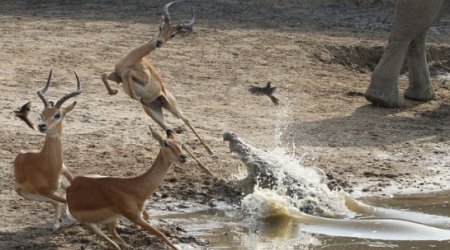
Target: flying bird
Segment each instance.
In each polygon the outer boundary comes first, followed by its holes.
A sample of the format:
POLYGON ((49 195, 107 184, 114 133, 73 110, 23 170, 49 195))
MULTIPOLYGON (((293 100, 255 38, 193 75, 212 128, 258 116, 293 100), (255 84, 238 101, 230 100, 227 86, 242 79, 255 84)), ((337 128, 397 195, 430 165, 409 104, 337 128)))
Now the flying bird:
POLYGON ((249 90, 249 92, 255 95, 266 95, 271 99, 274 104, 275 105, 279 105, 279 99, 274 96, 273 95, 277 87, 271 87, 271 82, 269 81, 265 87, 260 87, 251 85, 248 90, 249 90))
POLYGON ((29 101, 20 108, 20 110, 16 111, 14 111, 16 117, 20 118, 23 121, 31 128, 34 130, 35 129, 33 123, 28 119, 28 115, 31 109, 31 101, 29 101))

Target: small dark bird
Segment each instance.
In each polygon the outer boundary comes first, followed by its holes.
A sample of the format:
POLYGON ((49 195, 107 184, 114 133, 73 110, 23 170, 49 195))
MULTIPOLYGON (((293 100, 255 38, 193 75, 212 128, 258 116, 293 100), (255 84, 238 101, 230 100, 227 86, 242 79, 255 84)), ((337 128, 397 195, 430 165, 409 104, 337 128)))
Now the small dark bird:
POLYGON ((34 130, 35 129, 33 123, 28 119, 28 115, 31 109, 31 101, 29 101, 20 108, 20 110, 16 111, 14 111, 16 117, 20 118, 23 121, 31 128, 34 130))
POLYGON ((271 87, 271 82, 269 81, 265 87, 260 87, 251 85, 248 90, 253 94, 256 95, 267 95, 272 101, 275 105, 279 105, 279 99, 274 96, 273 95, 277 87, 271 87))

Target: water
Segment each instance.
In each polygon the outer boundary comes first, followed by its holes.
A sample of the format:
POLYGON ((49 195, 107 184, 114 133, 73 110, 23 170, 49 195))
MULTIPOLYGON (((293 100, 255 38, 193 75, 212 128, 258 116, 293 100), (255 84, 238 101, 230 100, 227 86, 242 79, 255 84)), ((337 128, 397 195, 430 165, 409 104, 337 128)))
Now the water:
MULTIPOLYGON (((442 192, 389 198, 363 198, 364 203, 376 207, 375 211, 386 214, 391 213, 397 217, 403 217, 403 219, 388 220, 371 217, 361 217, 334 219, 306 215, 295 210, 290 211, 291 207, 283 200, 272 193, 265 196, 267 200, 265 213, 269 216, 255 218, 242 210, 228 206, 224 206, 218 209, 177 213, 156 217, 175 224, 183 228, 191 235, 210 242, 205 246, 209 249, 240 249, 244 250, 257 249, 366 249, 421 249, 450 249, 450 211, 448 207, 450 200, 449 192, 442 192), (423 220, 433 226, 407 221, 407 219, 419 221, 423 220), (431 217, 426 213, 439 215, 435 217, 431 217), (439 240, 442 236, 445 240, 439 240)), ((198 249, 198 246, 182 244, 182 249, 198 249)))
MULTIPOLYGON (((303 166, 301 157, 291 153, 296 151, 286 149, 281 142, 283 132, 290 121, 289 102, 285 100, 286 105, 280 113, 282 123, 278 124, 274 136, 277 147, 269 153, 248 145, 252 152, 257 154, 259 159, 269 164, 277 182, 269 190, 256 185, 253 192, 243 199, 240 207, 220 206, 213 210, 193 211, 167 215, 158 217, 183 227, 189 234, 209 242, 204 248, 211 249, 380 249, 450 249, 450 191, 424 194, 412 194, 387 198, 363 198, 356 200, 343 192, 329 190, 325 182, 325 177, 321 170, 313 167, 303 166)), ((198 245, 181 244, 183 249, 199 248, 198 245)))
MULTIPOLYGON (((302 166, 301 159, 281 148, 277 148, 269 153, 256 149, 251 149, 265 161, 270 163, 278 184, 271 189, 264 189, 256 186, 253 192, 243 199, 239 208, 224 204, 218 204, 217 209, 194 211, 188 209, 181 213, 159 216, 159 218, 169 221, 183 228, 191 235, 210 242, 205 246, 209 249, 366 249, 370 248, 407 249, 450 249, 450 191, 435 193, 394 196, 390 198, 363 198, 356 200, 345 193, 330 190, 326 187, 322 173, 314 168, 302 166), (289 188, 297 192, 289 193, 289 188), (301 212, 305 210, 313 215, 301 212)), ((182 249, 194 249, 200 246, 184 244, 182 249)))
POLYGON ((301 165, 301 161, 296 159, 295 155, 290 155, 279 148, 261 157, 272 163, 275 169, 274 174, 278 178, 279 186, 272 190, 262 189, 256 187, 254 192, 243 199, 242 206, 254 219, 266 222, 259 226, 264 229, 260 232, 273 232, 262 236, 261 242, 267 242, 267 236, 284 239, 276 245, 278 249, 295 248, 291 243, 286 243, 286 239, 310 239, 305 242, 312 242, 315 238, 315 244, 309 243, 301 246, 297 241, 297 247, 312 249, 330 248, 335 249, 366 249, 370 247, 408 249, 450 249, 450 211, 448 207, 450 192, 443 192, 432 194, 410 195, 398 196, 389 199, 373 198, 366 198, 361 201, 357 201, 345 193, 328 190, 324 184, 321 172, 301 165), (317 202, 311 204, 321 207, 324 212, 321 216, 304 214, 301 203, 314 198, 317 202), (303 187, 296 188, 302 192, 301 197, 288 195, 285 188, 290 185, 288 176, 294 177, 303 187))

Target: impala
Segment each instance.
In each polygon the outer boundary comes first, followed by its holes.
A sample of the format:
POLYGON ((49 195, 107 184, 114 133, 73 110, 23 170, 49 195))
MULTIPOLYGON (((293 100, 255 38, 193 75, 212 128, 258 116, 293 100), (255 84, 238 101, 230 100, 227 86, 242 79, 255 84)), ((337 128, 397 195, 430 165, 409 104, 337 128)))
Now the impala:
MULTIPOLYGON (((187 23, 172 25, 170 15, 168 9, 176 1, 166 4, 163 8, 163 14, 162 23, 159 29, 159 34, 154 38, 148 42, 132 50, 115 64, 115 70, 109 74, 105 73, 102 76, 102 80, 107 90, 110 95, 114 95, 118 92, 109 86, 108 79, 117 83, 121 83, 126 94, 132 98, 141 102, 145 111, 159 126, 165 130, 170 129, 164 120, 162 109, 166 109, 176 117, 182 120, 192 131, 210 154, 215 154, 203 140, 192 125, 189 119, 184 115, 179 107, 175 98, 165 85, 159 72, 145 57, 155 49, 160 47, 178 34, 189 32, 191 31, 194 23, 194 14, 192 9, 192 19, 187 23)), ((205 170, 210 174, 212 174, 210 170, 199 161, 189 150, 184 144, 183 147, 196 162, 205 170)))
POLYGON ((106 224, 106 228, 114 238, 123 244, 127 245, 123 239, 117 234, 116 227, 118 218, 122 216, 126 218, 162 240, 172 248, 177 249, 166 236, 146 222, 150 217, 144 207, 146 199, 159 187, 163 180, 171 165, 176 162, 185 163, 187 158, 182 152, 181 142, 175 136, 173 130, 166 130, 167 134, 167 139, 163 139, 158 133, 150 128, 152 135, 159 143, 161 148, 155 161, 151 167, 144 173, 135 177, 80 176, 76 177, 66 191, 67 195, 67 203, 68 209, 71 215, 82 224, 107 241, 117 249, 121 249, 116 243, 103 233, 96 224, 106 224))
POLYGON ((73 179, 73 176, 65 166, 63 160, 62 141, 61 141, 64 117, 75 107, 76 102, 62 108, 62 104, 69 99, 81 93, 80 88, 80 82, 78 76, 75 74, 77 81, 77 90, 66 95, 59 99, 55 104, 46 100, 44 95, 48 88, 51 80, 52 71, 50 71, 47 82, 43 88, 37 91, 37 94, 45 105, 41 115, 41 122, 38 126, 38 130, 42 133, 45 133, 45 141, 43 147, 39 150, 35 150, 27 152, 20 152, 17 156, 14 162, 15 189, 18 194, 24 198, 29 200, 42 201, 48 202, 54 205, 56 210, 53 228, 56 229, 60 226, 59 218, 60 220, 62 205, 66 202, 65 198, 60 196, 55 193, 61 183, 61 176, 64 176, 70 183, 73 179))

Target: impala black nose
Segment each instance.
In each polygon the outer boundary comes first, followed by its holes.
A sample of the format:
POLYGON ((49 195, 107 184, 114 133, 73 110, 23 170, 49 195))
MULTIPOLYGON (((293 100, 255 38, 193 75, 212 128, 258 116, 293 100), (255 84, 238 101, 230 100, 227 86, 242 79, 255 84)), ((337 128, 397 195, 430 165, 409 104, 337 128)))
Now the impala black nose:
POLYGON ((39 131, 43 133, 46 132, 47 128, 47 125, 45 124, 39 124, 38 127, 39 131))

